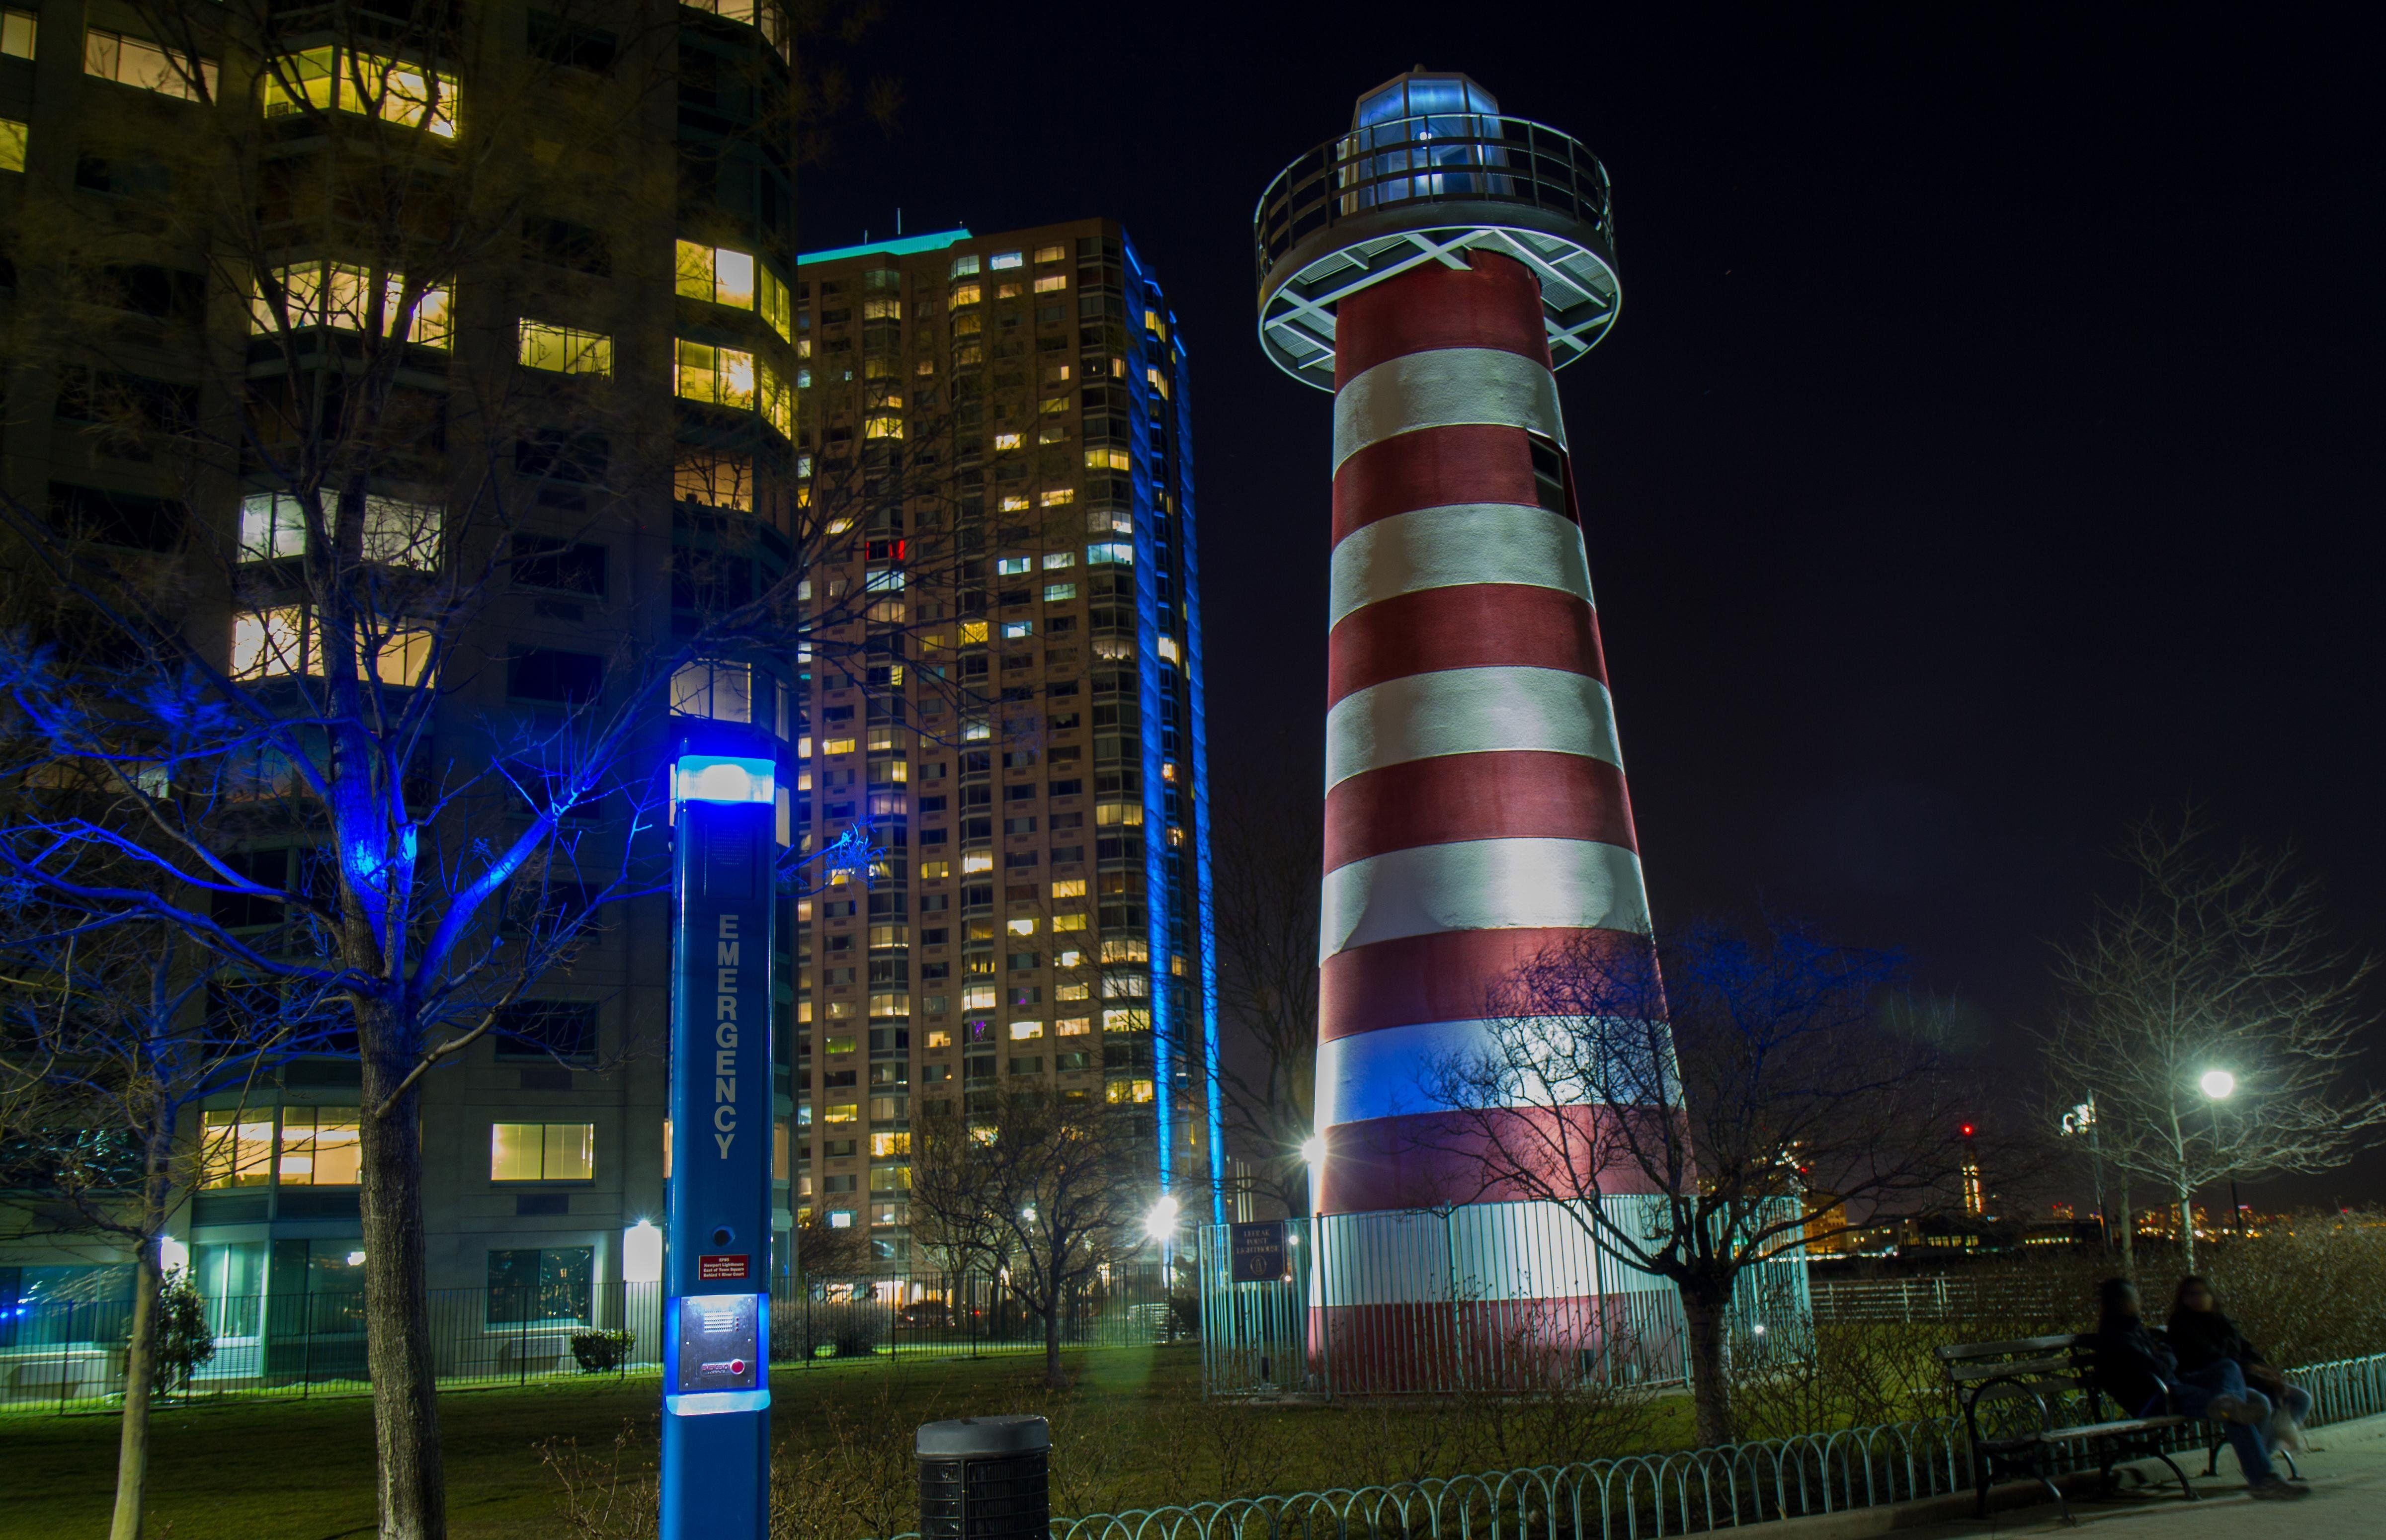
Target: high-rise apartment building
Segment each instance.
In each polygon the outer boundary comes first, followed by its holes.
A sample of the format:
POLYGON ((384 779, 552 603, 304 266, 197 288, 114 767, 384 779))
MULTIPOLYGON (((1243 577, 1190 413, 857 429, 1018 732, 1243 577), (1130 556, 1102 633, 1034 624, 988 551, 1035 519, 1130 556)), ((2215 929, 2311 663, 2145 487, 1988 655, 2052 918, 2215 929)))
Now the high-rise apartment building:
MULTIPOLYGON (((798 381, 788 35, 772 0, 665 6, 367 0, 352 7, 9 0, 0 19, 0 445, 8 496, 138 560, 190 575, 189 633, 262 699, 282 700, 321 671, 298 568, 308 536, 277 474, 294 402, 346 400, 365 359, 393 371, 392 416, 369 441, 363 565, 396 593, 465 541, 502 541, 463 663, 440 681, 435 760, 460 763, 614 689, 718 606, 768 588, 794 558, 798 381), (446 237, 454 276, 416 294, 390 257, 446 237)), ((489 1330, 597 1320, 609 1286, 651 1271, 638 1227, 662 1213, 669 904, 650 895, 603 909, 577 958, 504 1008, 498 1027, 428 1076, 422 1126, 431 1288, 484 1290, 489 1330)), ((361 1364, 358 1069, 328 1056, 283 1064, 200 1109, 214 1161, 170 1231, 207 1294, 242 1304, 219 1321, 217 1378, 350 1371, 361 1364)), ((101 1296, 120 1285, 122 1251, 107 1238, 53 1233, 21 1208, 0 1244, 0 1299, 101 1296)), ((792 761, 804 705, 796 658, 761 653, 676 680, 674 708, 747 720, 775 733, 792 761)), ((287 775, 259 777, 228 858, 271 881, 306 882, 322 842, 287 775)), ((791 1192, 793 999, 780 1007, 778 1177, 791 1192)), ((219 895, 212 916, 235 934, 271 945, 280 908, 219 895)), ((599 864, 629 835, 602 809, 569 831, 576 848, 599 864)))
POLYGON ((883 854, 867 891, 833 888, 803 906, 796 1087, 797 1206, 838 1228, 866 1228, 880 1258, 906 1260, 910 1133, 913 1116, 985 1105, 1000 1087, 1150 1108, 1153 1194, 1207 1195, 1218 1156, 1202 657, 1186 352, 1161 285, 1115 222, 1086 219, 980 237, 960 229, 802 257, 797 321, 809 348, 806 462, 814 498, 868 520, 865 542, 832 582, 878 596, 839 656, 815 662, 806 828, 816 842, 865 827, 883 854))

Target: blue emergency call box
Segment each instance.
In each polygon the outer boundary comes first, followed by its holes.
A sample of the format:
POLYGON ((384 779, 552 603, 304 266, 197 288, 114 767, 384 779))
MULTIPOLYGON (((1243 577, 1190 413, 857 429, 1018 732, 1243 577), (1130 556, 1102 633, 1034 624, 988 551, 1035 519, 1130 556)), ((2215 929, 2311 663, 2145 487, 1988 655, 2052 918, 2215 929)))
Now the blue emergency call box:
POLYGON ((770 1291, 772 1233, 773 927, 775 910, 776 775, 768 742, 710 724, 715 731, 683 743, 673 765, 675 908, 670 1090, 672 1160, 667 1229, 660 1525, 661 1540, 767 1540, 770 1291))

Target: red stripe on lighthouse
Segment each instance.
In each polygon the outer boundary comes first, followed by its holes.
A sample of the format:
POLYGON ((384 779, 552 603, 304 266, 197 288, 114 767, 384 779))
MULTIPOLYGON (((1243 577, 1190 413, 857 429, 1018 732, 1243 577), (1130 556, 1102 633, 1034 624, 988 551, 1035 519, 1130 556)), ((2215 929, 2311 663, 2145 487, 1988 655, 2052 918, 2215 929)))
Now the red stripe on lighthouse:
POLYGON ((1613 945, 1618 957, 1647 949, 1648 938, 1627 931, 1588 932, 1554 928, 1444 932, 1375 943, 1339 952, 1324 962, 1320 981, 1320 1038, 1331 1040, 1383 1028, 1417 1022, 1474 1019, 1485 1016, 1489 1001, 1488 985, 1534 958, 1586 935, 1598 936, 1601 946, 1613 945))
POLYGON ((1522 428, 1463 423, 1401 435, 1366 446, 1349 457, 1334 479, 1334 542, 1375 520, 1418 508, 1475 501, 1536 505, 1540 494, 1533 472, 1528 432, 1522 428))
POLYGON ((1489 348, 1519 354, 1548 369, 1551 365, 1538 278, 1514 259, 1476 256, 1469 268, 1423 268, 1350 297, 1339 307, 1337 330, 1336 382, 1337 391, 1368 369, 1399 357, 1445 348, 1489 348))
POLYGON ((1350 777, 1330 789, 1326 804, 1325 870, 1391 850, 1419 845, 1477 839, 1542 837, 1589 840, 1636 848, 1622 770, 1587 756, 1538 752, 1497 752, 1442 756, 1397 763, 1350 777))
POLYGON ((1407 675, 1454 669, 1508 665, 1555 669, 1606 682, 1596 619, 1589 606, 1560 590, 1509 584, 1476 584, 1419 591, 1372 604, 1346 617, 1329 634, 1327 706, 1331 707, 1357 690, 1407 675))

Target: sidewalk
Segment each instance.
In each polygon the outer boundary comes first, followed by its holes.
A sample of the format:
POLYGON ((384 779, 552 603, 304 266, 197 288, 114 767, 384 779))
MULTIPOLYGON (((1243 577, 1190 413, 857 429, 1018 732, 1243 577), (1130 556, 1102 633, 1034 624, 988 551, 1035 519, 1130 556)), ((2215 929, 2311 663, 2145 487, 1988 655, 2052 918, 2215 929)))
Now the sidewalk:
MULTIPOLYGON (((2194 1480, 2200 1499, 2191 1504, 2180 1498, 2176 1483, 2158 1464, 2150 1467, 2162 1481, 2103 1501, 2075 1495, 2070 1505, 2080 1528, 2103 1527, 2106 1540, 2376 1540, 2386 1532, 2386 1415, 2311 1431, 2314 1450, 2300 1461, 2312 1494, 2298 1502, 2256 1502, 2247 1496, 2230 1455, 2223 1451, 2217 1476, 2194 1480)), ((2050 1502, 1992 1514, 1988 1518, 1903 1526, 1897 1521, 1919 1516, 1890 1509, 1873 1509, 1788 1522, 1778 1528, 1798 1540, 1857 1540, 1863 1536, 1895 1534, 1903 1540, 1965 1540, 1968 1537, 2061 1536, 2078 1533, 2062 1524, 2056 1506, 2050 1502)), ((2204 1459, 2179 1457, 2191 1477, 2199 1476, 2204 1459)))

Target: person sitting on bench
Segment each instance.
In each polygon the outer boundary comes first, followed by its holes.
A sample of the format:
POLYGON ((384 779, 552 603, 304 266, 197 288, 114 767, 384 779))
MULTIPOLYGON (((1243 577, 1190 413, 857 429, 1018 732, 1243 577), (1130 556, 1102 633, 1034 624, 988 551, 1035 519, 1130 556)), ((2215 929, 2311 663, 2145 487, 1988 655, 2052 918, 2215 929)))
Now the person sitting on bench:
POLYGON ((2114 1277, 2100 1285, 2102 1314, 2095 1346, 2097 1383, 2127 1416, 2158 1416, 2173 1406, 2183 1416, 2221 1420, 2254 1497, 2275 1500, 2301 1498, 2308 1490, 2276 1477, 2260 1428, 2272 1412, 2267 1398, 2247 1389, 2236 1361, 2223 1358, 2191 1374, 2181 1374, 2168 1344, 2143 1322, 2138 1291, 2129 1280, 2114 1277))
POLYGON ((2263 1432, 2269 1446, 2299 1454, 2304 1448, 2301 1429, 2312 1405, 2309 1394, 2292 1383, 2248 1342, 2231 1319, 2218 1309, 2213 1291, 2204 1278, 2191 1274, 2180 1282, 2167 1327, 2167 1339, 2176 1355, 2182 1373, 2196 1373, 2217 1362, 2234 1360, 2247 1387, 2267 1396, 2274 1409, 2263 1432))

